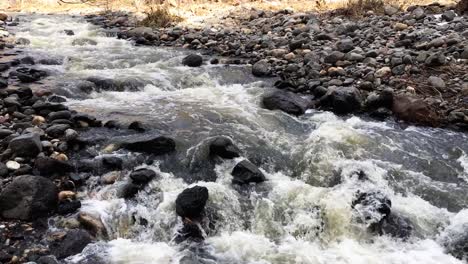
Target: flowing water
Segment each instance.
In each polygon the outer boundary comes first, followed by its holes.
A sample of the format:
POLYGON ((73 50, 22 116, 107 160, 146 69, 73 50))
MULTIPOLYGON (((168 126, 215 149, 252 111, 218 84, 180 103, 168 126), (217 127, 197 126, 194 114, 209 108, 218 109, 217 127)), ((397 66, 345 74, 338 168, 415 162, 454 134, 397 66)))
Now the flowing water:
MULTIPOLYGON (((414 127, 403 128, 392 122, 379 122, 356 116, 340 117, 328 112, 310 110, 305 116, 295 117, 279 112, 262 109, 259 103, 263 94, 273 90, 270 80, 252 78, 248 70, 241 66, 207 65, 197 68, 181 67, 181 61, 188 51, 151 47, 136 46, 78 18, 59 16, 19 16, 21 23, 14 30, 17 36, 29 39, 32 44, 17 48, 36 59, 51 59, 62 61, 60 65, 35 65, 51 74, 44 83, 69 99, 67 103, 72 109, 90 113, 101 119, 140 120, 151 129, 149 133, 169 135, 177 140, 177 154, 172 158, 157 159, 151 164, 140 164, 158 172, 162 178, 153 181, 132 200, 118 199, 115 192, 127 179, 106 187, 91 184, 96 177, 91 177, 88 189, 81 192, 82 211, 100 217, 107 229, 108 239, 89 245, 82 254, 68 258, 66 263, 93 263, 91 259, 100 257, 111 263, 168 263, 248 263, 253 264, 288 263, 465 263, 447 253, 443 244, 467 233, 468 223, 468 135, 441 129, 414 127), (174 243, 173 239, 182 222, 175 214, 175 199, 182 190, 193 185, 202 185, 209 189, 208 210, 217 216, 213 228, 206 230, 206 240, 201 244, 174 243), (357 191, 363 192, 380 191, 392 200, 392 212, 410 220, 413 226, 413 235, 407 240, 371 234, 351 205, 357 191), (204 164, 199 158, 207 139, 218 135, 229 136, 242 151, 244 157, 221 163, 198 174, 193 168, 204 164), (240 189, 232 185, 230 171, 240 159, 249 159, 260 167, 268 180, 264 183, 240 189), (119 83, 115 87, 91 90, 87 86, 89 77, 106 78, 119 83), (87 37, 97 45, 72 45, 73 40, 87 37), (369 179, 362 181, 355 175, 361 170, 369 179), (75 35, 70 37, 64 33, 65 28, 73 30, 75 35), (210 169, 213 181, 205 181, 210 169)), ((96 137, 112 137, 103 129, 94 131, 96 137)), ((130 157, 134 155, 118 151, 116 155, 130 157)))

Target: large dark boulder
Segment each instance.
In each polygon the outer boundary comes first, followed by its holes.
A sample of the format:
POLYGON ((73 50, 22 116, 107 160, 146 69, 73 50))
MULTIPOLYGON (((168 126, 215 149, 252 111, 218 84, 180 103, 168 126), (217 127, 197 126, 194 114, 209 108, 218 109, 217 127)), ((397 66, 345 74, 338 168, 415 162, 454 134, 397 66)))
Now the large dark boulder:
POLYGON ((335 87, 337 88, 330 89, 325 95, 320 98, 319 103, 321 107, 332 110, 335 114, 346 114, 360 110, 362 106, 362 99, 359 90, 354 87, 335 87))
POLYGON ((203 61, 202 57, 199 55, 195 54, 191 54, 187 56, 182 60, 182 64, 191 67, 198 67, 202 65, 203 61))
POLYGON ((9 219, 30 220, 47 216, 56 209, 58 200, 58 189, 52 181, 46 178, 38 176, 23 175, 25 176, 18 176, 0 192, 0 213, 2 217, 9 219))
POLYGON ((59 160, 49 157, 37 157, 34 164, 34 168, 38 173, 43 176, 50 176, 55 175, 64 176, 61 174, 65 174, 74 171, 74 166, 67 162, 68 161, 63 161, 59 160))
POLYGON ((266 179, 263 173, 253 164, 247 160, 243 160, 236 165, 231 173, 233 177, 232 183, 236 184, 240 184, 259 183, 265 181, 266 179))
POLYGON ((277 91, 272 93, 271 93, 264 96, 262 101, 265 108, 271 110, 280 110, 293 115, 300 115, 304 114, 310 103, 305 99, 296 94, 291 92, 281 91, 277 91))
POLYGON ((145 137, 141 137, 136 139, 129 139, 121 143, 120 146, 131 151, 139 152, 143 152, 158 155, 162 155, 171 152, 175 150, 175 141, 169 137, 161 136, 149 136, 145 137))
POLYGON ((210 156, 218 156, 222 158, 228 159, 232 159, 241 156, 239 155, 240 151, 236 146, 235 146, 230 138, 223 136, 217 136, 210 144, 210 156))
POLYGON ((28 133, 30 134, 25 134, 17 137, 11 140, 9 144, 9 147, 15 155, 23 157, 34 157, 38 155, 42 150, 42 146, 39 135, 35 133, 28 133))
POLYGON ((82 252, 82 251, 88 244, 92 242, 93 238, 87 231, 79 229, 75 229, 67 232, 65 236, 59 241, 54 241, 50 243, 49 248, 52 254, 58 259, 63 259, 70 256, 75 255, 82 252))
POLYGON ((139 168, 141 169, 134 170, 130 175, 130 177, 133 183, 138 184, 142 184, 144 185, 148 183, 152 180, 157 177, 157 173, 152 170, 144 168, 139 168))
POLYGON ((176 213, 180 216, 184 218, 194 219, 200 217, 204 211, 205 206, 207 201, 209 197, 209 193, 207 188, 202 186, 193 186, 195 187, 185 189, 182 193, 180 193, 176 199, 176 213))

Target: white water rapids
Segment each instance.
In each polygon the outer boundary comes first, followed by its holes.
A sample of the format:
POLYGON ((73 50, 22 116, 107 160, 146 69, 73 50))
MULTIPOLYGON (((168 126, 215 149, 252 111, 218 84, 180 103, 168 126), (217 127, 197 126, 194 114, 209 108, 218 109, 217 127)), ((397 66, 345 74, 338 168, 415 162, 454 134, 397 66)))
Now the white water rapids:
POLYGON ((311 111, 298 118, 279 112, 262 109, 260 105, 261 95, 274 89, 268 80, 254 79, 242 66, 205 65, 200 68, 181 67, 181 60, 188 52, 161 48, 135 46, 130 42, 106 36, 104 31, 78 18, 59 16, 20 16, 20 25, 15 29, 16 37, 29 39, 32 44, 17 48, 36 59, 55 58, 63 61, 62 65, 35 65, 52 73, 46 83, 68 97, 68 105, 73 109, 90 113, 104 120, 112 119, 139 120, 153 128, 177 139, 179 156, 190 160, 188 153, 206 138, 218 135, 227 135, 243 150, 244 157, 258 162, 267 178, 267 182, 251 187, 249 193, 239 191, 232 186, 230 173, 237 161, 227 161, 215 167, 217 178, 215 182, 200 181, 189 185, 180 175, 187 169, 166 170, 158 160, 149 166, 163 176, 153 181, 131 201, 116 198, 116 189, 125 182, 125 178, 113 185, 92 187, 80 193, 83 205, 80 210, 100 217, 107 229, 110 238, 90 245, 80 254, 67 259, 66 263, 84 263, 91 256, 99 256, 110 263, 149 264, 202 263, 237 264, 338 264, 342 263, 357 264, 386 263, 390 264, 435 264, 466 263, 447 253, 443 245, 446 240, 468 232, 468 136, 462 133, 439 129, 416 127, 400 128, 396 123, 371 121, 355 116, 339 117, 329 112, 311 111), (177 244, 171 241, 181 224, 175 212, 175 199, 182 190, 193 185, 202 185, 209 189, 208 208, 216 212, 217 219, 214 230, 210 232, 202 245, 177 244), (392 200, 392 211, 410 220, 414 228, 412 236, 407 240, 370 234, 364 224, 359 222, 351 204, 358 190, 362 192, 379 190, 392 200), (87 94, 79 90, 77 82, 92 76, 123 80, 136 80, 143 85, 136 91, 104 91, 87 94), (72 46, 72 42, 80 37, 96 41, 97 45, 72 46), (352 175, 361 169, 369 179, 362 182, 352 175), (73 30, 75 35, 70 37, 64 33, 65 28, 73 30), (339 178, 339 184, 331 185, 333 176, 339 178))

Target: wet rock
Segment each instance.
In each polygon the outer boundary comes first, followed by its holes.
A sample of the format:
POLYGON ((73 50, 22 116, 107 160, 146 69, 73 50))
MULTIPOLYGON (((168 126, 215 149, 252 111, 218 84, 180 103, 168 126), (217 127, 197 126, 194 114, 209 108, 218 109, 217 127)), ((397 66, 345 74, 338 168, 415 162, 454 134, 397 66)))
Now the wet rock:
POLYGON ((66 124, 56 124, 47 128, 45 131, 50 137, 55 138, 62 137, 60 136, 64 135, 66 130, 70 128, 70 125, 66 124))
POLYGON ((77 200, 66 200, 59 202, 57 209, 57 213, 61 215, 67 215, 76 212, 81 206, 81 202, 77 200))
POLYGON ((38 155, 42 150, 42 146, 39 135, 35 133, 31 133, 23 135, 22 135, 15 138, 10 141, 9 146, 9 147, 15 155, 25 157, 34 157, 38 155))
POLYGON ((0 162, 0 177, 4 177, 8 176, 8 167, 2 162, 0 162))
POLYGON ((25 46, 30 44, 31 43, 29 39, 23 38, 18 38, 15 43, 18 45, 22 45, 25 46))
POLYGON ((134 130, 138 132, 145 132, 146 130, 144 126, 141 122, 137 121, 134 121, 129 124, 128 129, 134 130))
POLYGON ((82 252, 83 249, 93 240, 90 234, 86 231, 78 229, 74 229, 67 232, 65 236, 60 240, 51 242, 49 246, 51 253, 59 259, 63 259, 69 256, 75 255, 82 252))
POLYGON ((136 139, 130 139, 125 141, 120 144, 120 146, 131 151, 139 152, 143 152, 157 155, 161 155, 169 153, 175 151, 175 141, 169 137, 161 136, 146 136, 148 137, 143 137, 136 139))
POLYGON ((45 177, 24 175, 17 177, 0 192, 0 212, 2 217, 10 219, 31 220, 40 217, 45 217, 55 210, 58 202, 58 190, 54 183, 45 177))
POLYGON ((391 109, 393 104, 394 90, 391 88, 387 88, 378 94, 376 93, 371 93, 367 98, 365 104, 367 108, 372 109, 377 109, 382 107, 386 108, 391 109))
POLYGON ((362 100, 360 92, 354 87, 338 87, 328 91, 324 96, 320 98, 320 103, 319 101, 320 106, 326 108, 331 109, 334 113, 339 114, 346 114, 360 110, 362 105, 362 100))
POLYGON ((89 231, 90 231, 92 235, 97 236, 107 236, 107 232, 105 227, 101 220, 99 218, 92 215, 86 213, 80 212, 78 216, 78 220, 81 225, 89 231))
POLYGON ((62 176, 67 173, 74 171, 74 166, 67 162, 52 158, 48 157, 39 157, 35 159, 34 168, 40 175, 45 176, 59 175, 62 176))
POLYGON ((259 183, 265 181, 266 179, 262 172, 253 164, 247 160, 243 160, 236 165, 231 173, 233 177, 232 183, 236 184, 240 184, 259 183))
POLYGON ((49 122, 51 122, 58 119, 70 119, 71 117, 71 112, 67 110, 61 110, 63 111, 52 112, 47 116, 47 120, 48 118, 49 122))
POLYGON ((79 38, 72 41, 72 43, 73 46, 78 46, 93 45, 97 45, 97 42, 91 39, 87 38, 79 38))
POLYGON ((176 213, 183 218, 187 218, 191 219, 198 218, 203 214, 206 203, 209 197, 209 193, 207 188, 202 186, 194 186, 194 187, 186 189, 180 193, 176 199, 176 213))
POLYGON ((38 258, 37 263, 40 264, 59 264, 59 263, 56 258, 57 257, 53 256, 49 255, 50 256, 43 256, 38 258))
POLYGON ((121 189, 119 190, 118 195, 119 198, 130 199, 134 197, 142 188, 140 185, 132 183, 125 183, 127 184, 123 185, 121 189))
POLYGON ((203 61, 202 57, 199 55, 195 54, 191 54, 187 56, 182 60, 182 64, 191 67, 198 67, 202 65, 203 61))
POLYGON ((73 30, 69 30, 65 29, 64 32, 66 35, 71 36, 75 35, 75 34, 73 30))
POLYGON ((157 176, 156 172, 155 172, 152 170, 144 168, 140 168, 142 169, 138 169, 132 172, 129 177, 131 178, 133 183, 143 185, 147 184, 157 176))
POLYGON ((380 223, 383 219, 390 215, 391 209, 392 204, 390 200, 387 196, 380 192, 376 191, 377 192, 358 192, 355 199, 353 201, 351 207, 358 213, 358 217, 364 222, 370 224, 380 223))
POLYGON ((8 129, 0 129, 0 139, 3 139, 13 134, 14 132, 12 130, 8 129))
POLYGON ((240 151, 236 146, 235 146, 230 138, 222 136, 217 136, 210 144, 210 155, 213 156, 217 156, 226 159, 231 159, 241 156, 239 155, 240 151))
POLYGON ((413 227, 409 219, 396 215, 392 213, 382 221, 378 227, 378 230, 377 230, 380 235, 389 235, 393 237, 402 238, 400 239, 405 239, 411 236, 413 229, 413 227))
POLYGON ((273 110, 280 110, 293 115, 300 115, 304 114, 309 105, 309 102, 298 95, 291 92, 281 91, 276 91, 266 95, 262 98, 263 105, 266 109, 273 110))
POLYGON ((339 51, 333 51, 323 59, 325 63, 335 64, 339 61, 344 59, 345 55, 345 54, 339 51))
POLYGON ((184 221, 183 227, 179 230, 178 231, 176 236, 173 240, 177 243, 180 243, 188 239, 189 239, 196 242, 198 241, 202 241, 204 238, 203 233, 198 224, 194 222, 190 221, 184 221))
POLYGON ((47 74, 45 71, 28 68, 20 68, 16 70, 15 74, 18 79, 22 82, 24 83, 28 83, 35 82, 47 76, 47 74))
POLYGON ((270 64, 265 60, 261 60, 257 62, 252 66, 252 73, 254 76, 261 77, 268 76, 270 73, 270 64))
POLYGON ((113 170, 121 170, 123 167, 123 161, 121 158, 113 156, 107 156, 102 158, 102 164, 106 169, 113 170))
POLYGON ((442 19, 444 19, 446 21, 453 21, 456 16, 456 13, 452 10, 447 10, 449 11, 445 11, 442 15, 442 19))

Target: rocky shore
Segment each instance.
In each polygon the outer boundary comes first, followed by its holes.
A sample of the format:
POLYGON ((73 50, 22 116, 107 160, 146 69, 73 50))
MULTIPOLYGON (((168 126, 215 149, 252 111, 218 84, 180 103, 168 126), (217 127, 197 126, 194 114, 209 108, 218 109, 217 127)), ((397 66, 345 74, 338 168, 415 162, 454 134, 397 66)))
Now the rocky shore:
MULTIPOLYGON (((131 16, 119 14, 86 17, 90 22, 104 27, 121 38, 133 40, 138 45, 147 45, 181 47, 196 50, 203 55, 224 57, 220 63, 233 64, 252 64, 252 74, 259 77, 280 77, 275 86, 281 91, 265 98, 264 105, 270 109, 280 109, 295 115, 303 114, 308 107, 329 110, 339 114, 361 113, 380 119, 394 117, 407 123, 422 125, 448 127, 464 130, 468 129, 468 29, 468 17, 456 13, 454 7, 434 4, 427 6, 413 6, 404 11, 391 6, 385 6, 385 14, 376 14, 369 12, 360 18, 352 18, 335 13, 322 14, 308 13, 296 13, 286 10, 276 12, 256 10, 239 10, 213 24, 201 28, 185 26, 179 26, 157 29, 138 27, 131 16)), ((219 63, 219 59, 212 59, 209 63, 219 63)))

